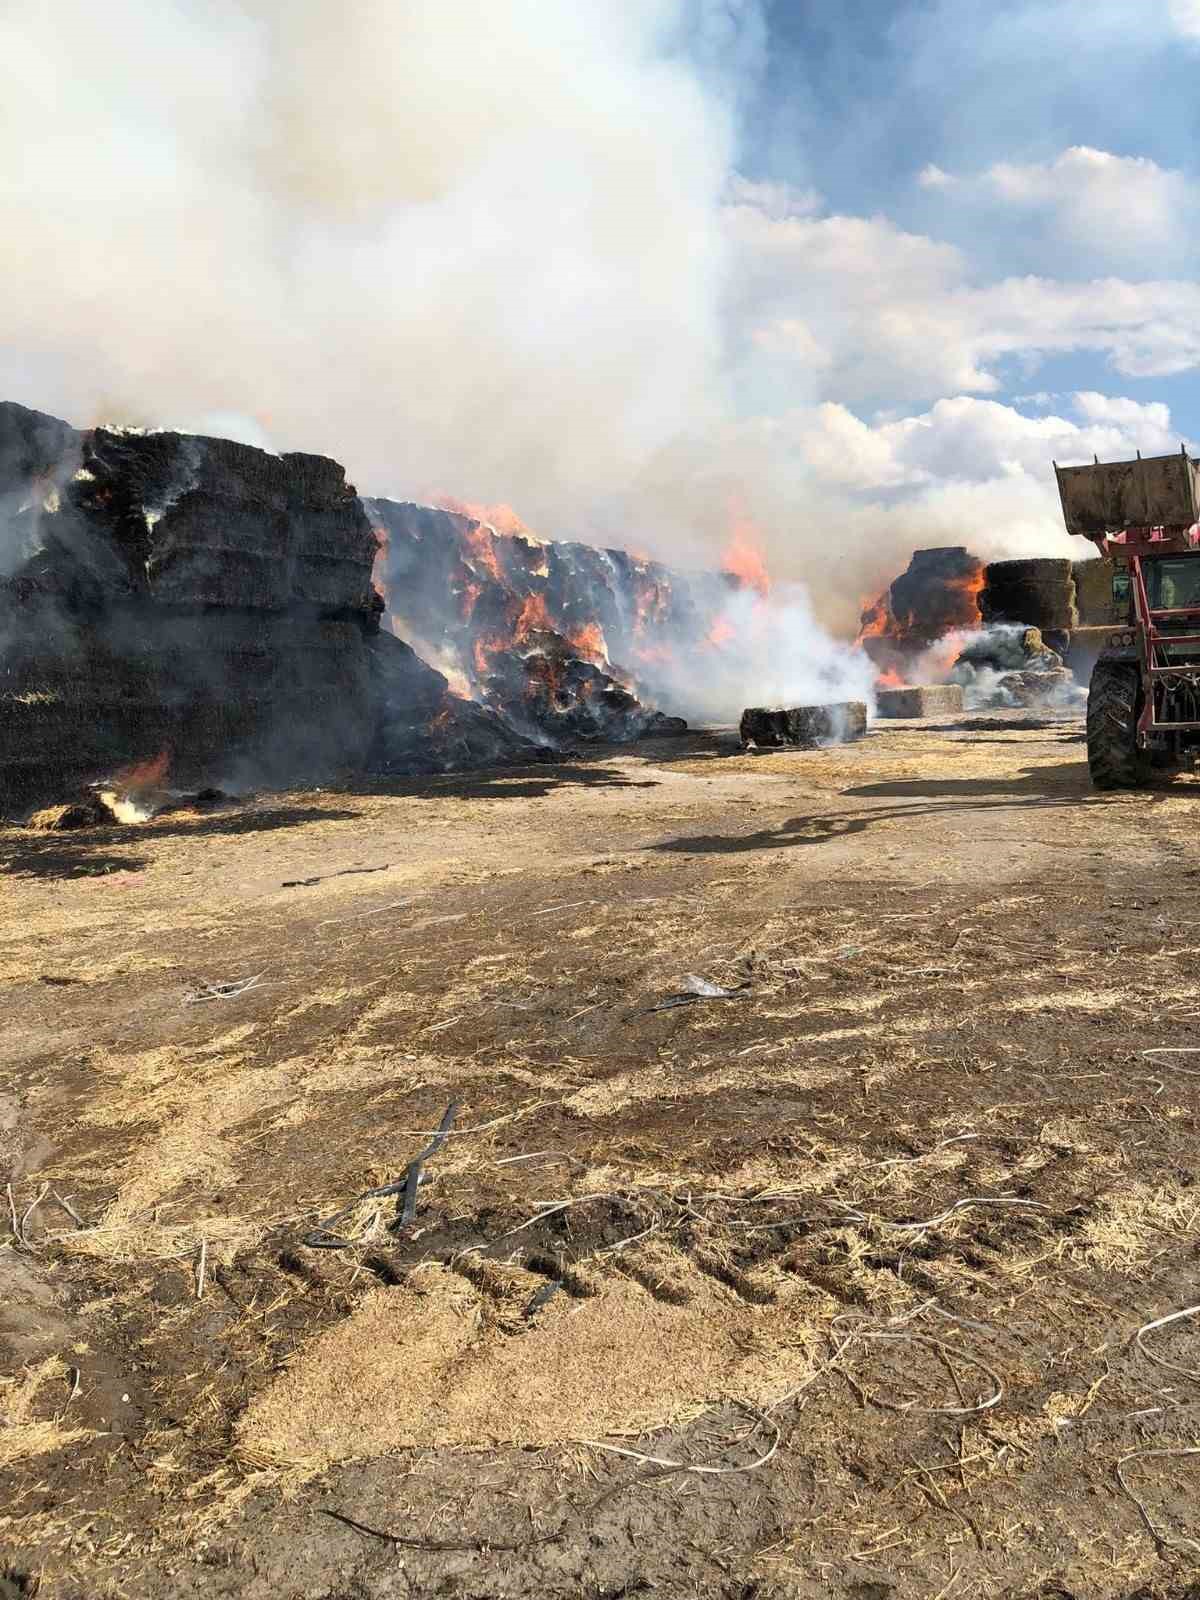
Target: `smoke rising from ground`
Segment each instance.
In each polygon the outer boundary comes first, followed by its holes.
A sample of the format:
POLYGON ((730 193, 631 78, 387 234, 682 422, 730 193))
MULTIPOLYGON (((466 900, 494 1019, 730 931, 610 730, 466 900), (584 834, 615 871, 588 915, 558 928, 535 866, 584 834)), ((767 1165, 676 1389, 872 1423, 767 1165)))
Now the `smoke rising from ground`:
POLYGON ((822 704, 856 699, 874 706, 875 667, 864 653, 832 639, 814 615, 808 590, 800 584, 783 584, 764 599, 749 589, 731 592, 713 618, 706 638, 683 638, 666 658, 637 668, 638 687, 660 705, 697 723, 735 723, 748 704, 766 706, 822 704))

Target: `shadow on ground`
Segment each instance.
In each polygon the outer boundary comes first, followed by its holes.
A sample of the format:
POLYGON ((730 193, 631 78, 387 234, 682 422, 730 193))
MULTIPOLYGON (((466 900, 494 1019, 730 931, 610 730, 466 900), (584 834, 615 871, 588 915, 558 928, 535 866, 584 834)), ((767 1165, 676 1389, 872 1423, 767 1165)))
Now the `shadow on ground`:
POLYGON ((128 854, 109 853, 85 847, 72 849, 57 843, 52 846, 39 847, 0 856, 0 873, 17 878, 66 879, 101 876, 139 871, 148 865, 147 858, 128 854))
MULTIPOLYGON (((347 795, 389 796, 424 799, 477 799, 512 800, 541 798, 556 789, 569 786, 589 788, 644 788, 657 786, 657 779, 637 778, 612 767, 591 763, 613 758, 614 751, 607 747, 603 754, 555 764, 540 764, 535 767, 501 767, 454 774, 367 778, 338 785, 335 792, 347 795)), ((632 747, 624 747, 619 753, 628 755, 632 747)))
POLYGON ((141 870, 149 864, 147 857, 119 853, 112 847, 180 835, 203 837, 267 832, 322 821, 357 819, 359 813, 344 809, 292 806, 233 810, 187 819, 172 814, 137 825, 114 824, 66 834, 24 833, 14 830, 0 846, 0 874, 26 878, 78 878, 141 870))
POLYGON ((924 801, 929 803, 875 808, 845 814, 797 816, 775 828, 747 835, 705 835, 664 840, 650 848, 661 853, 735 853, 825 843, 862 833, 880 823, 926 817, 1020 809, 1043 812, 1052 809, 1104 806, 1120 802, 1121 796, 1099 794, 1089 789, 1086 769, 1063 776, 1057 775, 1058 769, 1029 769, 1015 779, 935 779, 907 780, 864 785, 842 791, 847 797, 924 801))

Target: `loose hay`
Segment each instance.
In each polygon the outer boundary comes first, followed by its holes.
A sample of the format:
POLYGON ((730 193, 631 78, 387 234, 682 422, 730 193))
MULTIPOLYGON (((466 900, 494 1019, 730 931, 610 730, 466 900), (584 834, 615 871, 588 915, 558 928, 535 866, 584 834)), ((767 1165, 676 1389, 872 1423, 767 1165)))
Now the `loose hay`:
POLYGON ((57 1420, 36 1418, 35 1413, 43 1390, 53 1381, 62 1381, 62 1401, 67 1397, 66 1379, 68 1368, 58 1357, 52 1357, 28 1369, 22 1378, 0 1378, 0 1469, 6 1469, 21 1461, 53 1451, 93 1436, 92 1430, 63 1428, 57 1420))
POLYGON ((431 1265, 406 1286, 372 1292, 344 1322, 304 1347, 289 1370, 251 1407, 239 1430, 240 1443, 257 1458, 309 1463, 315 1470, 349 1458, 378 1456, 400 1448, 448 1445, 478 1448, 501 1444, 540 1446, 592 1437, 641 1434, 695 1417, 715 1403, 739 1400, 763 1406, 803 1382, 815 1367, 816 1329, 792 1309, 751 1307, 694 1272, 693 1296, 686 1305, 663 1303, 632 1281, 606 1282, 600 1294, 581 1302, 557 1294, 524 1333, 505 1333, 507 1319, 484 1315, 484 1296, 455 1272, 431 1265))

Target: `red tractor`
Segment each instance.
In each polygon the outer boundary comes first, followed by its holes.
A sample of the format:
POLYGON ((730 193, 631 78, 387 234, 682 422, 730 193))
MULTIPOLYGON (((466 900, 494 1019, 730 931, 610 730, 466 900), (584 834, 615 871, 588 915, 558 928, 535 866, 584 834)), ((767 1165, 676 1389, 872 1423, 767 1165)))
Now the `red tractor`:
POLYGON ((1113 563, 1113 599, 1127 608, 1128 628, 1113 634, 1092 671, 1087 717, 1088 762, 1093 783, 1100 789, 1133 788, 1182 770, 1200 753, 1200 504, 1200 465, 1183 450, 1177 455, 1055 469, 1067 530, 1090 539, 1113 563))

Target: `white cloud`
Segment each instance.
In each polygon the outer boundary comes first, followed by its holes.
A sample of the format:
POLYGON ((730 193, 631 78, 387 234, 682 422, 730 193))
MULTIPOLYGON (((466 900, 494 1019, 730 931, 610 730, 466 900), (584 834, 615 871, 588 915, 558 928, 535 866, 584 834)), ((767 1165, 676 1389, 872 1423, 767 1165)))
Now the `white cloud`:
POLYGON ((902 570, 912 549, 940 544, 965 545, 983 560, 1029 555, 1083 558, 1091 549, 1065 532, 1052 465, 1088 461, 1176 451, 1181 441, 1165 405, 1083 391, 1070 397, 1069 415, 1030 416, 1011 406, 971 396, 944 398, 922 413, 871 423, 840 404, 827 402, 753 424, 729 448, 743 451, 742 466, 748 469, 756 452, 775 463, 778 486, 780 462, 791 462, 796 475, 791 497, 800 511, 783 523, 808 559, 797 570, 806 572, 827 615, 844 628, 852 625, 858 604, 902 570))
POLYGON ((803 398, 860 404, 908 406, 950 393, 995 393, 1001 388, 1000 363, 1016 358, 1034 366, 1043 356, 1085 351, 1104 355, 1116 372, 1135 377, 1169 376, 1200 366, 1200 284, 1182 278, 1141 280, 1112 275, 1080 280, 1031 275, 981 282, 966 254, 955 246, 902 230, 883 217, 769 215, 745 199, 727 209, 727 227, 735 254, 735 311, 747 349, 744 387, 761 405, 780 410, 801 385, 803 398))
POLYGON ((1200 0, 1169 0, 1169 18, 1175 29, 1185 37, 1200 39, 1200 0))
POLYGON ((1189 266, 1200 235, 1200 183, 1181 171, 1165 168, 1147 157, 1117 155, 1087 146, 1072 146, 1048 162, 994 164, 978 174, 953 176, 928 167, 917 178, 922 187, 943 190, 955 205, 1018 214, 1038 222, 1045 236, 1041 249, 1060 253, 1067 260, 1087 259, 1102 267, 1115 265, 1138 271, 1151 261, 1157 266, 1189 266))

